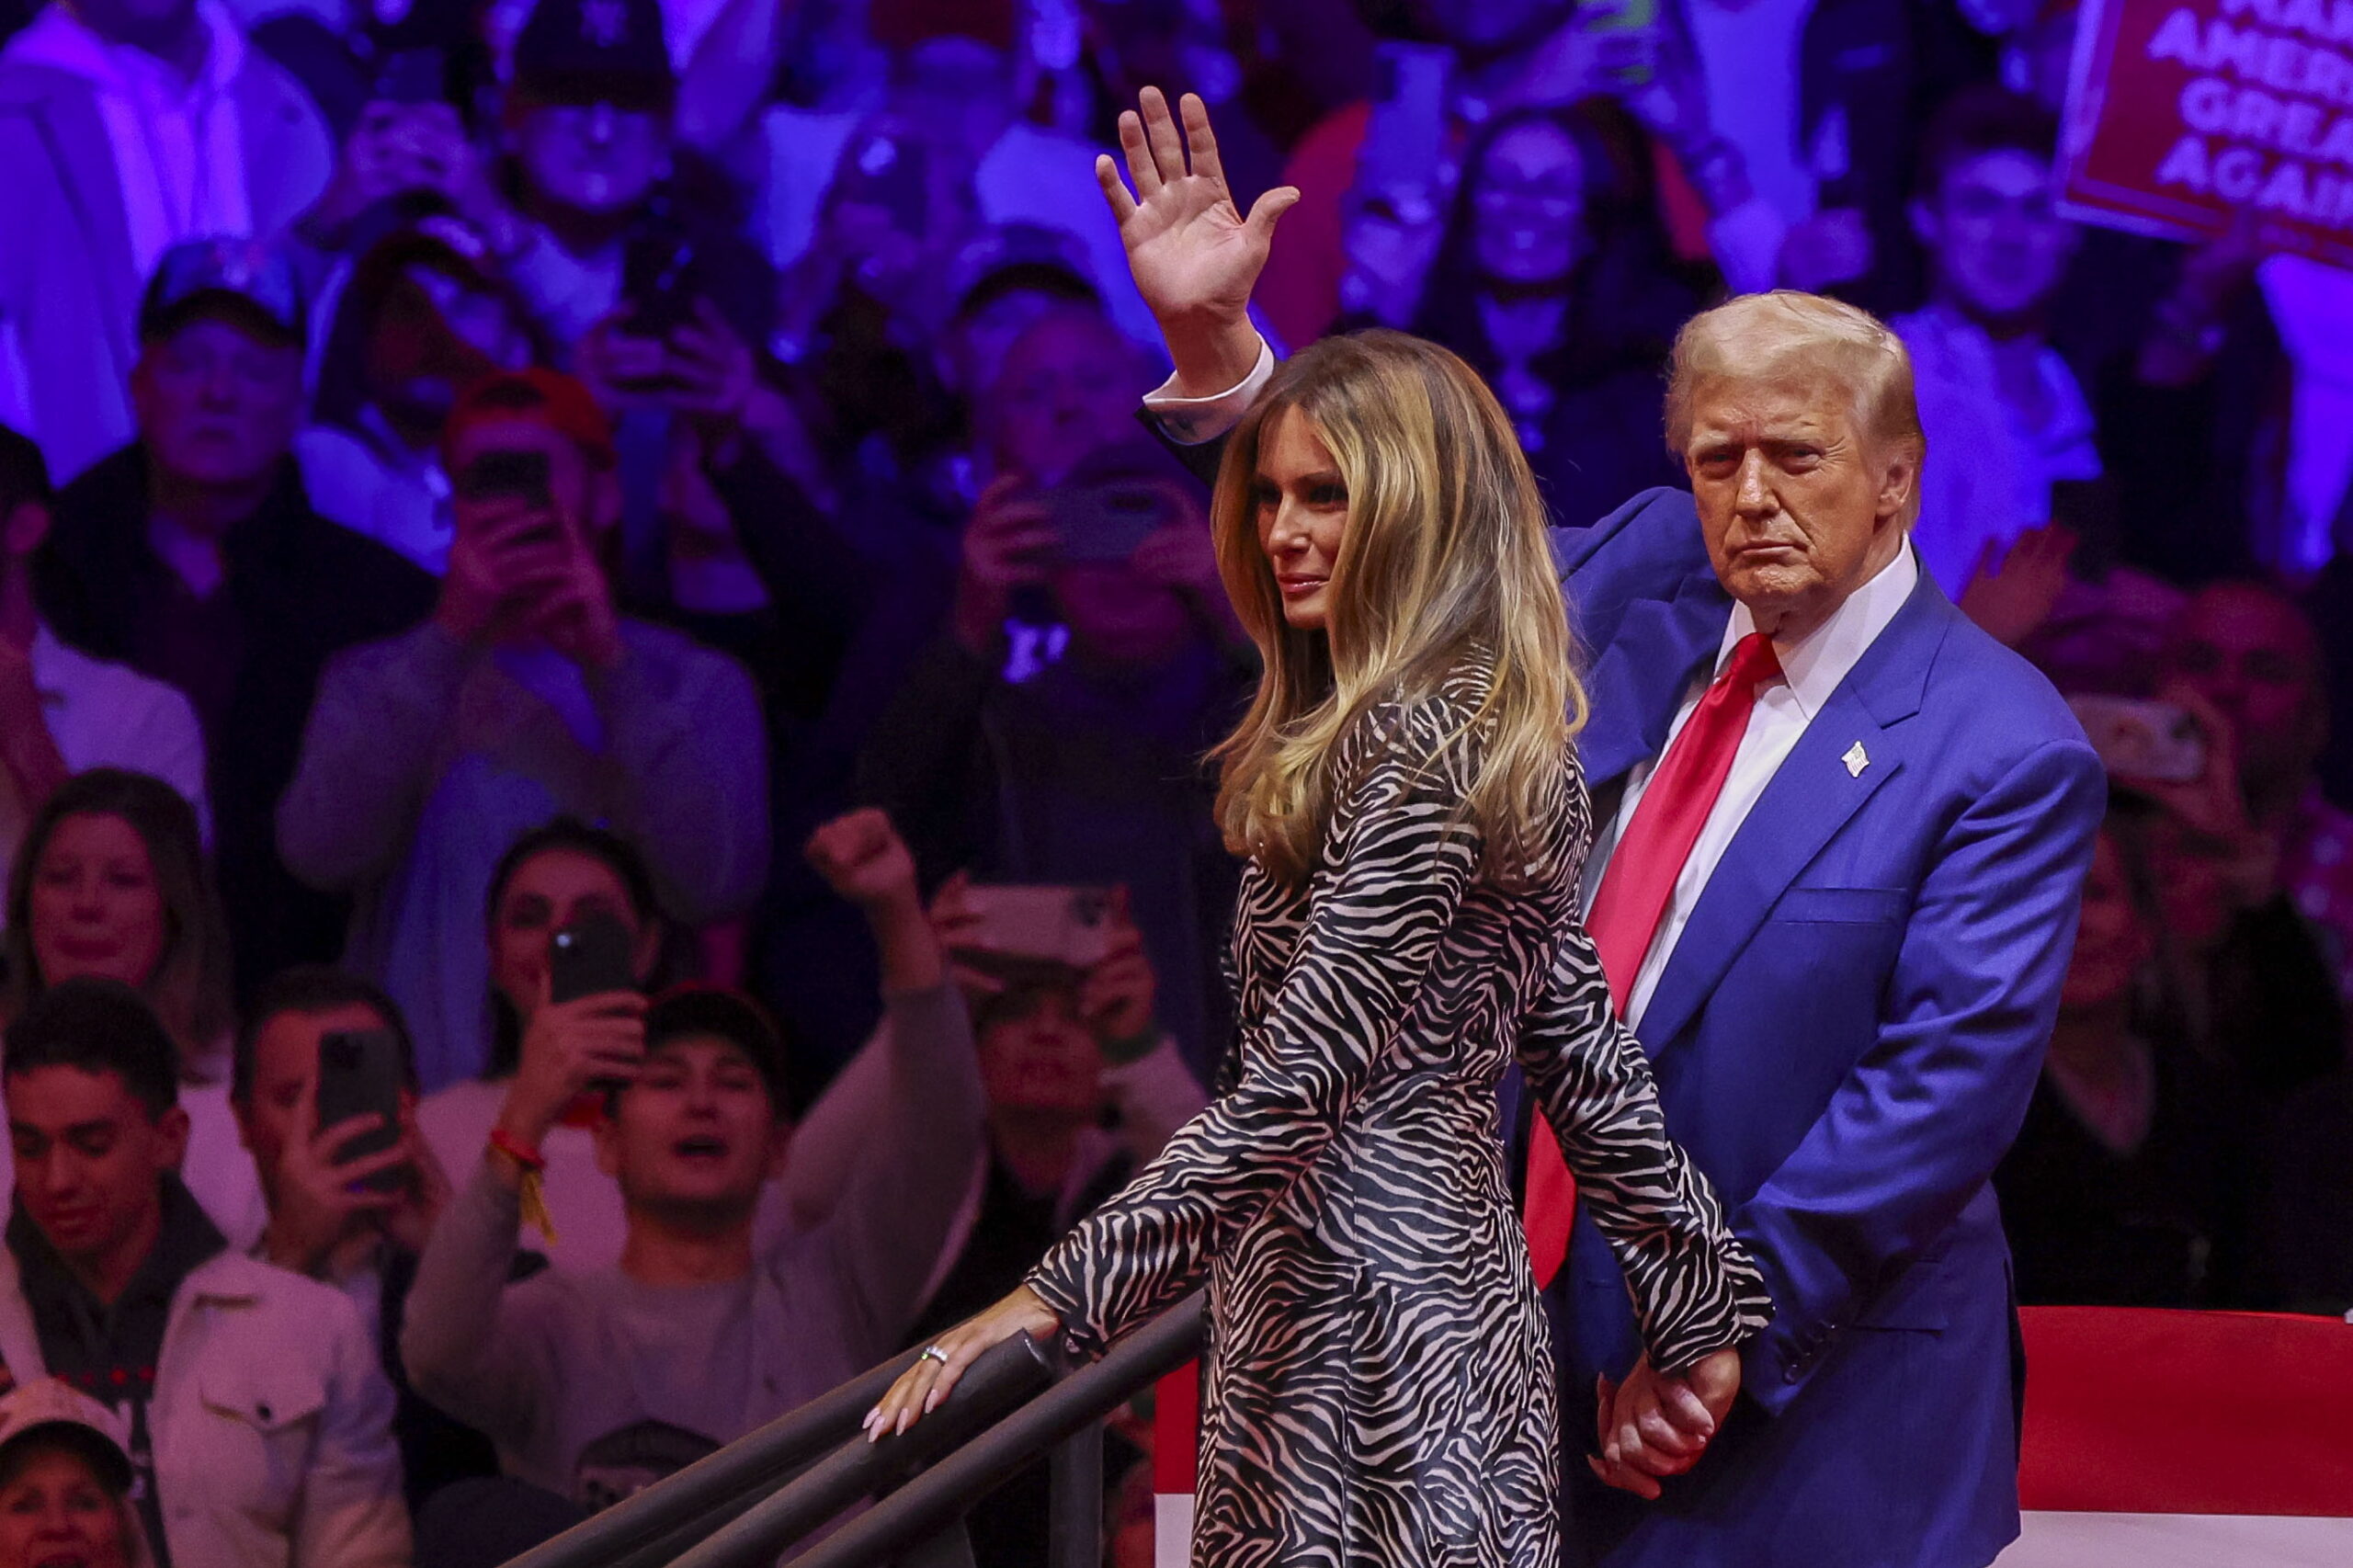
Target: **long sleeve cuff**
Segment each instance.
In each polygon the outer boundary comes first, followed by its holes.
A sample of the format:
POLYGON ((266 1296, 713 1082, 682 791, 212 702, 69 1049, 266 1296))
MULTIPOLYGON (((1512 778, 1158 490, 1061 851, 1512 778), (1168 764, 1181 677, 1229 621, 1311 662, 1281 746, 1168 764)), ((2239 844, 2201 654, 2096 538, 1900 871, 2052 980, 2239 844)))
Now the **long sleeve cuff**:
POLYGON ((1275 361, 1271 347, 1261 335, 1258 359, 1250 372, 1238 385, 1207 398, 1188 398, 1176 394, 1174 375, 1143 398, 1143 403, 1168 439, 1178 445, 1199 445, 1215 439, 1238 425, 1274 374, 1275 361))
POLYGON ((1676 1269, 1674 1302, 1637 1302, 1644 1346, 1654 1368, 1666 1374, 1681 1374, 1706 1355, 1754 1342, 1772 1323, 1775 1306, 1762 1273, 1745 1248, 1718 1220, 1711 1239, 1702 1242, 1691 1257, 1676 1269))
POLYGON ((1104 1354, 1109 1341, 1088 1319, 1074 1280, 1055 1266, 1060 1249, 1051 1253, 1025 1278, 1024 1284, 1054 1313, 1062 1325, 1064 1351, 1071 1356, 1090 1359, 1104 1354))

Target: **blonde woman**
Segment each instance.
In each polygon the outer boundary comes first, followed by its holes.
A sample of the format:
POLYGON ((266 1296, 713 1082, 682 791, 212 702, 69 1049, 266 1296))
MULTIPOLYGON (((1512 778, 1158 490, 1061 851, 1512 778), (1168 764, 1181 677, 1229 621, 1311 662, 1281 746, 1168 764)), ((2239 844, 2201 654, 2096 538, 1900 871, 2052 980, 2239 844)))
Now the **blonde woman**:
MULTIPOLYGON (((1624 1260, 1654 1368, 1737 1386, 1737 1343, 1765 1322, 1766 1292, 1706 1185, 1667 1137, 1643 1058, 1615 1019, 1597 960, 1576 918, 1575 886, 1591 824, 1571 737, 1583 710, 1540 495, 1506 415, 1476 375, 1450 352, 1400 334, 1376 333, 1320 342, 1284 365, 1230 439, 1215 492, 1213 522, 1224 585, 1266 662, 1255 705, 1222 747, 1221 815, 1228 845, 1247 860, 1233 945, 1242 1038, 1224 1092, 1126 1189, 1054 1248, 1011 1297, 939 1340, 868 1418, 871 1433, 902 1430, 935 1404, 978 1353, 1023 1328, 1094 1353, 1207 1279, 1212 1321, 1193 1551, 1195 1562, 1557 1564, 1555 1371, 1496 1131, 1496 1085, 1516 1057, 1567 1153, 1587 1205, 1624 1260)), ((1137 271, 1171 256, 1201 201, 1138 168, 1141 127, 1124 126, 1140 196, 1121 215, 1137 271)), ((1205 120, 1195 129, 1195 169, 1216 165, 1205 120)), ((1227 222, 1246 270, 1253 218, 1227 222)))

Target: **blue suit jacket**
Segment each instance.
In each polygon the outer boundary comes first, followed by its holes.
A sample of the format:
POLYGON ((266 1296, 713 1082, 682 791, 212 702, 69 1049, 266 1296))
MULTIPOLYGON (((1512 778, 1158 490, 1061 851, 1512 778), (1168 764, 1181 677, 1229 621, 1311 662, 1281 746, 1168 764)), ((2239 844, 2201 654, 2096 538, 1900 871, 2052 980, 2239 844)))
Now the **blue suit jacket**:
MULTIPOLYGON (((1621 1271, 1590 1221, 1581 1219, 1552 1300, 1561 1327, 1572 1539, 1608 1568, 1895 1568, 1985 1564, 2017 1534, 2018 1520, 2010 1265, 1988 1178, 2019 1127, 2040 1070, 2072 943, 2080 888, 2106 799, 2102 770, 2068 709, 2043 677, 1967 620, 1923 572, 1916 589, 1809 726, 1727 849, 1685 927, 1641 1024, 1671 1131, 1716 1185, 1770 1284, 1777 1317, 1745 1353, 1744 1399, 1699 1467, 1650 1506, 1593 1484, 1580 1456, 1590 1449, 1595 1373, 1623 1374, 1639 1349, 1621 1271), (1870 760, 1858 775, 1840 759, 1859 741, 1870 760)), ((1593 721, 1581 740, 1585 772, 1605 809, 1633 766, 1658 754, 1690 678, 1717 652, 1733 605, 1710 568, 1689 494, 1647 492, 1592 528, 1556 535, 1576 625, 1587 650, 1593 721)))

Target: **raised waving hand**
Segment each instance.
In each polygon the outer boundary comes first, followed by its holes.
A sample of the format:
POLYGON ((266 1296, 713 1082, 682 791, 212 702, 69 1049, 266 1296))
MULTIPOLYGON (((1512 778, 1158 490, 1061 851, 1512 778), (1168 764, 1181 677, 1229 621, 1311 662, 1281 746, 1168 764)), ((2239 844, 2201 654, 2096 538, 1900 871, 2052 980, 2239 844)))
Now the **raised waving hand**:
POLYGON ((1263 193, 1245 218, 1236 208, 1227 185, 1205 105, 1190 93, 1180 100, 1181 130, 1161 91, 1147 86, 1140 96, 1140 111, 1123 112, 1118 124, 1128 179, 1108 154, 1097 157, 1097 176, 1120 227, 1134 281, 1167 338, 1182 396, 1212 396, 1240 382, 1256 364, 1260 342, 1245 313, 1251 290, 1267 260, 1277 221, 1300 197, 1297 189, 1287 186, 1263 193))

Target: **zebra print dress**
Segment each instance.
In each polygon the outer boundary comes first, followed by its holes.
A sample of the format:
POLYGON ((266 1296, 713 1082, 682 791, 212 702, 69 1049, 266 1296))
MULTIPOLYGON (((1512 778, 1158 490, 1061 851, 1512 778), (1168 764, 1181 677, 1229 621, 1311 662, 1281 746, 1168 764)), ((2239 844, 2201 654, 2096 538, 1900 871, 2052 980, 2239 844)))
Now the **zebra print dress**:
POLYGON ((1092 1354, 1209 1278, 1212 1343, 1206 1373, 1192 1560, 1203 1568, 1301 1564, 1557 1568, 1555 1375, 1545 1320, 1508 1191, 1497 1129, 1497 1080, 1516 1053, 1626 1272, 1654 1364, 1674 1370, 1763 1326, 1769 1308, 1759 1274, 1730 1235, 1713 1192, 1667 1136, 1645 1061, 1616 1017, 1575 906, 1575 874, 1589 840, 1589 811, 1573 752, 1563 760, 1544 877, 1508 892, 1480 876, 1480 835, 1460 813, 1477 737, 1463 732, 1488 680, 1485 667, 1466 665, 1429 697, 1369 710, 1336 747, 1332 812, 1318 868, 1303 888, 1247 868, 1233 941, 1242 1037, 1237 1082, 1174 1138, 1156 1160, 1047 1256, 1028 1282, 1062 1319, 1076 1350, 1092 1354))

